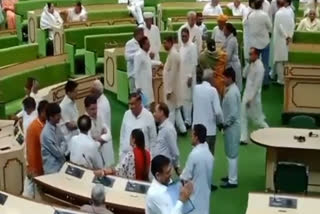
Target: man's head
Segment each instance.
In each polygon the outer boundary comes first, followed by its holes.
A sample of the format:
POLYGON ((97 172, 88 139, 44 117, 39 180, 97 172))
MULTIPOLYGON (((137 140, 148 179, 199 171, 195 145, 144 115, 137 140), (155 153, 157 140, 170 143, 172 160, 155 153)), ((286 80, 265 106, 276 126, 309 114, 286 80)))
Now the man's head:
POLYGON ((151 12, 144 12, 143 16, 144 16, 145 23, 147 28, 150 29, 153 23, 154 14, 151 12))
POLYGON ((241 1, 239 0, 234 0, 234 5, 237 9, 240 5, 241 1))
POLYGON ((39 89, 39 83, 35 78, 32 85, 31 93, 32 92, 35 94, 37 94, 39 89))
POLYGON ((65 86, 65 92, 68 97, 72 100, 74 101, 76 99, 77 95, 77 91, 78 83, 74 81, 71 80, 67 81, 67 82, 65 86))
POLYGON ((214 7, 218 5, 219 4, 219 0, 211 0, 211 5, 214 7))
POLYGON ((105 189, 103 185, 101 184, 96 184, 93 188, 91 194, 91 199, 94 206, 98 207, 104 205, 105 201, 105 189))
POLYGON ((49 103, 46 110, 46 117, 49 122, 54 125, 58 124, 60 122, 61 116, 61 110, 60 106, 56 103, 49 103))
POLYGON ((216 47, 215 42, 213 39, 209 38, 207 40, 207 50, 211 52, 212 52, 216 51, 216 47))
POLYGON ((142 49, 146 52, 148 52, 150 49, 150 44, 149 40, 145 35, 139 42, 140 48, 142 49))
POLYGON ((92 118, 96 119, 97 117, 97 100, 96 96, 90 95, 86 97, 84 101, 85 108, 88 115, 92 118))
POLYGON ((228 16, 221 14, 223 15, 219 15, 217 21, 218 26, 220 30, 223 30, 224 26, 225 26, 227 21, 228 21, 228 16))
POLYGON ((262 6, 264 1, 262 0, 258 0, 254 2, 254 9, 258 10, 262 9, 262 6))
POLYGON ((137 27, 134 31, 133 35, 135 39, 139 42, 144 36, 144 29, 140 27, 137 27))
POLYGON ((311 11, 310 9, 308 16, 311 21, 315 21, 314 20, 316 17, 316 13, 314 9, 312 9, 311 11))
POLYGON ((138 93, 131 93, 129 96, 129 107, 133 115, 137 116, 135 117, 139 116, 143 108, 142 103, 142 99, 140 94, 138 93))
POLYGON ((161 123, 166 120, 169 116, 170 111, 169 110, 168 106, 164 103, 160 103, 158 104, 157 104, 155 109, 154 116, 155 120, 157 123, 161 123))
POLYGON ((81 133, 86 134, 88 133, 91 128, 91 121, 90 117, 86 115, 81 115, 83 116, 80 116, 77 122, 78 127, 81 133))
POLYGON ((204 69, 202 75, 202 82, 208 82, 210 84, 212 83, 213 77, 213 71, 210 69, 204 69))
POLYGON ((189 13, 188 11, 187 17, 188 25, 192 28, 196 23, 197 17, 196 12, 192 11, 190 11, 189 13))
POLYGON ((192 135, 192 145, 195 146, 201 143, 205 143, 206 142, 207 132, 206 127, 204 125, 200 124, 195 124, 193 128, 192 135))
POLYGON ((98 79, 94 81, 92 85, 90 90, 91 94, 92 95, 98 98, 103 94, 103 89, 104 91, 103 85, 100 80, 98 80, 98 79))
POLYGON ((254 5, 256 0, 248 0, 248 6, 253 9, 255 6, 254 5))
POLYGON ((49 103, 47 102, 49 101, 43 100, 41 101, 40 101, 37 108, 38 116, 39 117, 41 121, 45 121, 46 119, 46 111, 49 103))
POLYGON ((293 0, 284 0, 284 6, 287 7, 291 5, 292 1, 293 0))
POLYGON ((54 4, 52 2, 48 2, 47 4, 48 10, 49 13, 53 14, 54 12, 54 4))
POLYGON ((199 13, 196 13, 196 22, 197 26, 201 26, 203 22, 203 14, 201 12, 197 12, 199 13))
POLYGON ((227 87, 235 82, 235 72, 232 68, 231 66, 230 68, 228 68, 224 71, 223 75, 224 79, 224 83, 227 87))
POLYGON ((165 40, 163 44, 163 46, 166 51, 170 51, 174 44, 174 40, 172 36, 168 36, 165 40))
POLYGON ((80 1, 78 2, 77 2, 74 9, 76 14, 80 14, 82 10, 82 5, 80 1))
POLYGON ((259 57, 259 53, 257 49, 252 47, 253 48, 250 48, 249 54, 250 62, 255 62, 259 57))
POLYGON ((27 96, 29 96, 32 90, 35 79, 32 77, 28 77, 25 84, 24 89, 27 96))
POLYGON ((278 8, 286 6, 285 5, 286 0, 277 0, 277 4, 278 8))
POLYGON ((181 38, 183 43, 185 44, 189 42, 189 36, 190 38, 189 31, 187 28, 183 28, 181 31, 181 38))
POLYGON ((34 111, 35 111, 36 107, 36 103, 34 99, 35 98, 29 97, 28 97, 24 99, 23 102, 24 111, 29 115, 34 111))
POLYGON ((151 171, 156 180, 160 183, 164 185, 168 185, 171 179, 172 167, 171 162, 170 164, 170 159, 162 155, 158 155, 152 159, 151 166, 151 171))

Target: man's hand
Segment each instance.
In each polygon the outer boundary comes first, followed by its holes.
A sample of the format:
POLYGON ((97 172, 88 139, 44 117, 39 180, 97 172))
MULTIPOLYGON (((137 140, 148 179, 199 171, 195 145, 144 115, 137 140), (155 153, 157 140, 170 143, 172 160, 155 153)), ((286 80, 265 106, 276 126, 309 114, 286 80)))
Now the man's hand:
POLYGON ((181 174, 181 170, 179 166, 177 166, 174 168, 177 175, 180 176, 181 174))
POLYGON ((217 126, 219 130, 220 131, 226 128, 224 126, 221 122, 221 124, 218 124, 217 126))
POLYGON ((289 45, 291 41, 291 39, 292 38, 288 37, 286 39, 286 44, 289 45))
POLYGON ((193 185, 189 180, 188 183, 187 181, 181 189, 180 192, 180 196, 179 200, 183 202, 185 202, 189 199, 191 194, 192 194, 193 190, 193 185))
POLYGON ((170 100, 172 93, 168 93, 166 97, 168 101, 169 100, 170 100))
POLYGON ((189 77, 187 83, 187 85, 190 89, 192 85, 192 79, 193 78, 189 77))
POLYGON ((107 175, 113 175, 117 172, 115 170, 111 168, 108 168, 103 170, 104 172, 105 177, 107 175))
POLYGON ((99 137, 95 137, 94 140, 98 142, 102 145, 105 143, 108 143, 103 139, 102 139, 100 135, 99 137))
POLYGON ((103 177, 104 175, 104 171, 102 168, 101 170, 97 170, 93 171, 94 175, 97 177, 103 177))
POLYGON ((149 55, 151 59, 154 59, 155 55, 153 52, 150 52, 149 55))
POLYGON ((75 121, 69 121, 71 122, 67 122, 66 125, 67 129, 69 130, 73 130, 77 129, 77 125, 75 121))

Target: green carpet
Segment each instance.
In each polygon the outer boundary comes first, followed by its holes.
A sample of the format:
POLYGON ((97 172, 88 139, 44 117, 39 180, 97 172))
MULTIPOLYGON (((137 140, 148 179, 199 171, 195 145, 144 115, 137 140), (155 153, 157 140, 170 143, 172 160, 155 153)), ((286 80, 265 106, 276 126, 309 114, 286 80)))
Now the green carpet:
MULTIPOLYGON (((265 179, 265 148, 252 144, 244 147, 240 147, 239 162, 239 188, 232 190, 227 190, 219 189, 211 195, 211 213, 218 214, 245 214, 247 205, 248 193, 254 191, 264 191, 265 179)), ((263 108, 270 126, 281 126, 281 116, 283 105, 283 88, 278 86, 272 86, 268 89, 263 91, 262 96, 263 108)), ((127 107, 119 103, 114 96, 108 94, 112 110, 112 129, 114 148, 116 156, 118 159, 120 129, 123 115, 127 108, 127 107)), ((225 155, 222 136, 219 133, 216 144, 216 150, 214 168, 214 183, 218 186, 220 183, 220 178, 227 175, 227 163, 225 155)), ((190 136, 189 136, 179 138, 179 143, 181 167, 183 167, 188 155, 191 151, 190 136)))

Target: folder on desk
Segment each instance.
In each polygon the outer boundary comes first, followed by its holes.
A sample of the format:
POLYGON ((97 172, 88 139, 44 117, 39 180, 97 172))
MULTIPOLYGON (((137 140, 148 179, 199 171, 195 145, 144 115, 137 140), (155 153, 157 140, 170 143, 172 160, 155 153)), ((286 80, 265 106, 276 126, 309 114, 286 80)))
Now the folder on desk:
MULTIPOLYGON (((173 204, 177 204, 176 203, 179 199, 180 194, 180 190, 182 187, 182 183, 179 181, 175 182, 174 182, 168 185, 167 191, 172 200, 173 204)), ((183 208, 183 214, 187 214, 193 211, 195 208, 191 200, 188 200, 188 201, 184 203, 183 208)))

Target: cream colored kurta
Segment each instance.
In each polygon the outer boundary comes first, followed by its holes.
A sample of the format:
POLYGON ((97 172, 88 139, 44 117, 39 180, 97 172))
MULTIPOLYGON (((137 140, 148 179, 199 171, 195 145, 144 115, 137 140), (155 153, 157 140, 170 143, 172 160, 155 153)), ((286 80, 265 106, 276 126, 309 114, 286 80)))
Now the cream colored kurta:
POLYGON ((79 22, 83 21, 81 22, 87 21, 88 18, 86 9, 82 6, 82 9, 80 13, 78 15, 75 11, 75 8, 72 8, 68 9, 68 22, 79 22))
POLYGON ((156 26, 154 25, 153 24, 149 30, 145 25, 144 28, 144 33, 146 37, 148 37, 151 46, 150 47, 150 52, 153 52, 155 55, 155 60, 160 60, 159 54, 161 46, 161 41, 159 28, 156 26))
POLYGON ((316 32, 319 32, 320 30, 320 20, 318 19, 314 19, 312 23, 309 17, 307 17, 305 18, 300 22, 298 27, 297 30, 298 31, 316 32))
POLYGON ((202 43, 203 45, 202 38, 202 32, 200 28, 196 25, 195 25, 191 28, 188 23, 185 23, 185 24, 181 26, 178 32, 178 39, 180 47, 182 46, 181 32, 183 28, 187 28, 189 31, 189 41, 195 43, 198 50, 198 53, 199 55, 202 50, 202 43))

